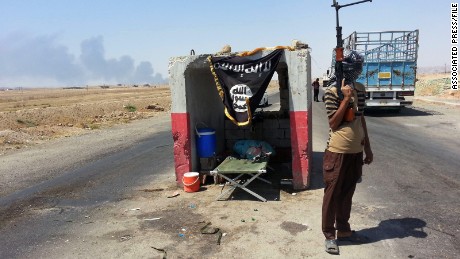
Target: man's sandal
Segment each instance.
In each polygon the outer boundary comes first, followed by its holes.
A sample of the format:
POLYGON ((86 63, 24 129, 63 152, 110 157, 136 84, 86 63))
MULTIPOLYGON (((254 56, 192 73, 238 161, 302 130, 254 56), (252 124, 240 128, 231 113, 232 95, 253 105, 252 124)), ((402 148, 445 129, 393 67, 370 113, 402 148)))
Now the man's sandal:
POLYGON ((329 240, 326 239, 325 242, 325 251, 330 254, 333 254, 338 255, 339 253, 339 248, 335 239, 329 240))
POLYGON ((351 235, 346 237, 338 237, 337 240, 343 242, 343 241, 348 242, 362 244, 367 243, 370 241, 368 237, 363 235, 358 234, 357 232, 353 230, 351 233, 351 235))

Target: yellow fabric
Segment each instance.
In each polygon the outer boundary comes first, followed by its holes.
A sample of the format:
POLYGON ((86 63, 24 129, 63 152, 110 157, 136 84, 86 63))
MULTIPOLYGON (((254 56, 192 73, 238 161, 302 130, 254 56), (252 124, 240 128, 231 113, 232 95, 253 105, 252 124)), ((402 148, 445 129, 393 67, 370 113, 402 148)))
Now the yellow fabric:
POLYGON ((287 49, 291 51, 296 50, 293 47, 289 46, 277 46, 273 47, 260 47, 255 49, 251 51, 247 51, 237 54, 237 56, 249 56, 253 55, 258 52, 260 51, 267 50, 285 49, 287 49))

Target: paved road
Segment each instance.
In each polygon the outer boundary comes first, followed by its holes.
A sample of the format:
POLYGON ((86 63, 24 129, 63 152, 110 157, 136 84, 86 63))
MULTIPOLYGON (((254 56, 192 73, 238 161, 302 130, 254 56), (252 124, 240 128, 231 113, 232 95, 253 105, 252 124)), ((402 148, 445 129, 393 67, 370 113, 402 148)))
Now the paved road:
POLYGON ((368 116, 369 125, 376 149, 376 161, 372 173, 375 177, 365 177, 369 192, 365 194, 366 202, 378 205, 384 209, 372 215, 381 221, 378 227, 369 231, 374 231, 381 239, 398 238, 398 250, 408 253, 418 250, 425 251, 426 258, 433 258, 442 255, 452 258, 458 258, 460 254, 460 243, 458 239, 460 232, 460 173, 460 140, 454 136, 460 133, 460 117, 451 110, 436 110, 420 109, 406 109, 397 116, 368 116), (379 156, 385 159, 378 160, 379 156))
MULTIPOLYGON (((138 192, 144 186, 156 181, 160 178, 170 178, 173 165, 171 154, 172 142, 169 114, 158 117, 134 122, 127 125, 118 125, 111 129, 96 132, 81 136, 67 138, 5 156, 0 159, 3 166, 0 170, 1 183, 4 187, 0 199, 0 258, 57 258, 56 255, 62 253, 62 258, 86 258, 77 252, 84 251, 86 245, 76 245, 76 239, 85 243, 85 234, 75 234, 86 224, 90 225, 96 221, 93 217, 102 208, 107 209, 107 213, 102 217, 109 222, 117 222, 110 216, 107 207, 119 206, 127 195, 138 192), (76 237, 71 242, 69 237, 76 237), (14 177, 15 173, 22 177, 14 177)), ((104 256, 98 255, 96 251, 88 251, 95 258, 113 258, 114 254, 109 252, 104 256)), ((99 238, 104 231, 99 227, 91 226, 94 231, 99 230, 99 238)), ((131 209, 124 207, 119 210, 131 209)), ((110 249, 108 244, 105 249, 110 249)))
MULTIPOLYGON (((61 158, 51 146, 45 151, 51 155, 38 160, 32 156, 34 150, 19 152, 16 156, 2 158, 2 163, 18 161, 15 168, 25 179, 28 171, 43 177, 28 181, 0 183, 11 188, 0 199, 0 258, 53 258, 60 254, 64 257, 121 257, 126 254, 135 257, 145 257, 151 249, 155 236, 164 240, 159 229, 153 236, 144 228, 138 229, 141 224, 129 216, 132 204, 143 204, 143 211, 168 210, 175 204, 160 204, 171 200, 155 199, 138 190, 145 188, 155 192, 148 184, 160 181, 173 183, 172 140, 170 136, 169 116, 147 120, 150 125, 146 129, 145 122, 136 122, 123 128, 123 134, 110 135, 111 143, 128 143, 121 145, 106 145, 96 140, 105 138, 96 134, 90 142, 77 138, 80 149, 92 150, 89 157, 85 158, 86 151, 69 147, 76 145, 66 138, 53 146, 61 146, 61 158), (124 241, 137 237, 153 239, 146 243, 138 239, 130 244, 124 241), (78 160, 70 158, 78 158, 80 154, 86 159, 78 160), (149 198, 159 203, 150 205, 149 198), (60 164, 58 160, 74 162, 60 164), (53 161, 51 166, 46 161, 53 161)), ((366 166, 362 183, 358 187, 353 214, 351 221, 355 227, 372 238, 372 251, 367 246, 345 250, 351 258, 361 255, 383 254, 399 258, 458 258, 460 254, 458 241, 460 221, 459 200, 460 195, 459 150, 460 116, 456 108, 427 104, 404 110, 399 114, 369 113, 367 118, 375 159, 371 166, 366 166)), ((309 201, 312 207, 319 205, 321 201, 308 194, 321 192, 321 161, 327 135, 324 103, 313 103, 313 127, 314 163, 311 190, 297 196, 302 199, 294 200, 288 196, 283 196, 284 204, 269 203, 259 209, 272 208, 267 214, 273 214, 278 219, 289 219, 298 214, 306 214, 300 208, 309 201)), ((244 250, 246 245, 253 248, 252 239, 233 237, 222 250, 214 250, 208 245, 200 247, 209 254, 232 254, 238 246, 239 254, 266 255, 274 257, 281 253, 295 258, 323 255, 321 235, 318 230, 318 209, 315 214, 309 217, 315 230, 312 240, 308 231, 304 237, 305 247, 296 245, 292 239, 302 225, 294 225, 292 234, 282 246, 268 254, 261 250, 244 250)), ((286 233, 268 220, 260 229, 254 225, 247 230, 256 234, 261 241, 273 236, 283 238, 286 233)), ((235 204, 208 203, 227 216, 216 215, 217 219, 239 214, 236 210, 229 212, 227 208, 235 206, 244 211, 246 206, 253 210, 254 203, 235 204)), ((185 208, 181 207, 168 216, 173 219, 185 208)), ((170 186, 165 186, 164 190, 175 190, 170 186)), ((208 192, 203 192, 201 197, 210 196, 208 192)), ((204 213, 212 213, 204 208, 204 213)))
MULTIPOLYGON (((360 232, 373 237, 373 242, 386 242, 390 254, 413 256, 424 258, 460 258, 460 243, 458 239, 460 232, 460 161, 460 141, 458 137, 460 130, 460 114, 458 108, 444 105, 440 106, 426 103, 418 103, 415 107, 405 108, 399 113, 389 113, 385 111, 373 111, 365 113, 374 155, 374 163, 370 166, 365 166, 363 180, 359 185, 355 198, 355 211, 367 214, 370 220, 376 223, 375 227, 365 228, 360 232)), ((322 140, 327 138, 325 124, 314 124, 319 114, 324 114, 324 103, 320 102, 313 105, 315 115, 313 119, 315 137, 314 142, 319 139, 320 143, 314 143, 318 159, 322 154, 321 149, 326 145, 322 140), (324 135, 318 139, 320 131, 324 135)), ((320 168, 320 164, 316 163, 315 171, 320 168)))

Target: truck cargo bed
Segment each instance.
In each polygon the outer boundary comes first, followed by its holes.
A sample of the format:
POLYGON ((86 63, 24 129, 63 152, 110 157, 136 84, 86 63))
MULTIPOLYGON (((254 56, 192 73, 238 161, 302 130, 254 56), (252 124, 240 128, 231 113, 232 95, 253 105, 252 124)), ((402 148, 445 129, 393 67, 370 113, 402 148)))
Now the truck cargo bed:
POLYGON ((357 81, 365 85, 367 93, 366 106, 401 106, 410 105, 412 101, 406 101, 404 96, 414 96, 416 80, 419 30, 412 31, 395 31, 373 32, 354 32, 344 40, 344 48, 353 49, 359 51, 364 57, 364 62, 363 71, 357 81))

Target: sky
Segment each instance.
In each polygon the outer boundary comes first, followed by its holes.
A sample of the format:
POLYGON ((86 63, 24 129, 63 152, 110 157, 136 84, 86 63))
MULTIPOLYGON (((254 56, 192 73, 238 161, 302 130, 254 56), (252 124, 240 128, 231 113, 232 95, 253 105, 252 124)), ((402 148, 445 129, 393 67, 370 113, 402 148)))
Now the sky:
MULTIPOLYGON (((189 55, 192 48, 196 54, 214 54, 227 44, 232 47, 232 52, 246 51, 261 47, 288 45, 295 39, 307 43, 311 49, 312 77, 321 77, 330 65, 332 49, 336 46, 336 28, 335 9, 331 7, 333 0, 234 0, 228 1, 206 0, 46 0, 0 0, 0 87, 56 87, 122 83, 127 84, 157 83, 166 82, 168 78, 168 61, 172 57, 189 55)), ((419 30, 418 67, 440 67, 449 69, 450 59, 450 6, 453 1, 441 0, 375 0, 369 2, 342 8, 338 14, 344 37, 355 31, 419 30)), ((339 4, 344 5, 355 1, 341 0, 339 4)))

